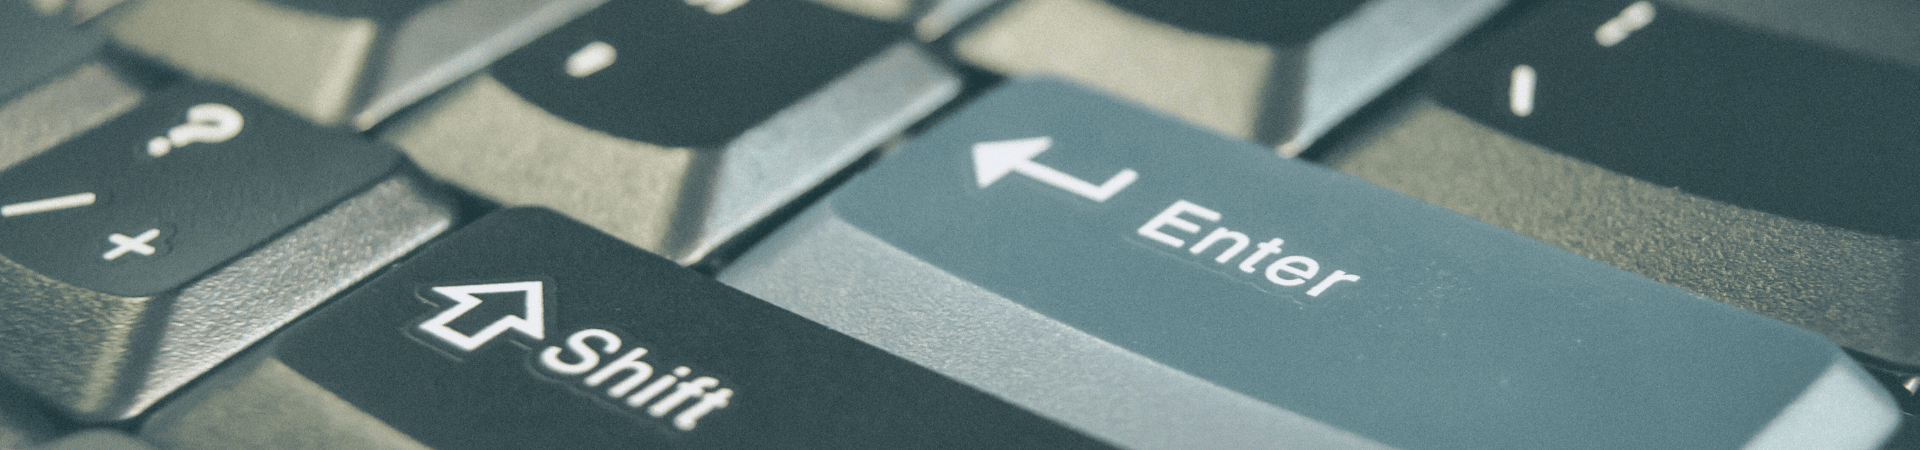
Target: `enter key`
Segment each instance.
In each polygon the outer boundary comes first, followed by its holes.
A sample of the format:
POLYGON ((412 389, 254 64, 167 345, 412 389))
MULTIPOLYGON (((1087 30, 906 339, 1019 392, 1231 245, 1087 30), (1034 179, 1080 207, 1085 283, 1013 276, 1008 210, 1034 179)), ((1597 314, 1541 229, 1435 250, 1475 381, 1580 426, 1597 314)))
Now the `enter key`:
POLYGON ((1819 335, 1631 274, 1339 173, 1270 152, 1055 79, 1012 81, 862 173, 721 273, 722 281, 1104 439, 1127 447, 1376 445, 1405 448, 1873 448, 1900 418, 1886 394, 1836 346, 1819 335))

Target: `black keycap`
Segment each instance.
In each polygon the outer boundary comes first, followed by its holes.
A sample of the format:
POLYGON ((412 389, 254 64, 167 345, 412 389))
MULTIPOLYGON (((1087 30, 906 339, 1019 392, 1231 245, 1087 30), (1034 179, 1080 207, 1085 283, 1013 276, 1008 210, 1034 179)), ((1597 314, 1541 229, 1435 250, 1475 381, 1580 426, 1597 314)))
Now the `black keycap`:
POLYGON ((0 204, 25 205, 71 198, 88 204, 39 212, 27 207, 0 222, 0 253, 37 272, 83 288, 119 296, 151 296, 176 288, 391 173, 402 163, 398 153, 343 133, 322 131, 278 109, 226 89, 203 85, 181 87, 155 95, 135 111, 0 174, 0 204))
POLYGON ((157 442, 173 446, 262 445, 294 436, 322 435, 345 421, 315 423, 297 419, 306 412, 264 413, 238 406, 252 399, 284 397, 297 404, 345 401, 340 417, 364 415, 378 420, 378 430, 348 430, 369 439, 411 440, 430 448, 621 448, 668 446, 676 448, 1073 448, 1102 446, 1024 411, 723 285, 545 209, 508 209, 479 220, 293 326, 248 358, 159 412, 143 430, 157 442), (225 441, 196 441, 213 435, 225 441))
POLYGON ((687 264, 699 263, 724 244, 826 180, 956 95, 961 80, 909 39, 906 25, 867 19, 804 0, 756 0, 744 3, 643 0, 608 3, 517 51, 436 99, 395 118, 380 133, 434 175, 504 205, 549 207, 646 249, 687 264))
POLYGON ((624 138, 671 147, 718 147, 906 36, 903 26, 861 18, 807 2, 794 0, 758 0, 720 15, 677 1, 619 1, 594 11, 500 60, 489 73, 526 100, 567 121, 624 138), (617 60, 590 76, 577 76, 568 72, 568 60, 595 41, 617 51, 617 60))
MULTIPOLYGON (((0 171, 0 331, 0 373, 81 421, 125 420, 299 314, 452 225, 452 208, 413 177, 396 151, 343 131, 319 129, 287 112, 220 86, 189 83, 148 94, 124 114, 0 171)), ((57 115, 80 115, 58 99, 91 100, 72 86, 117 90, 97 66, 5 107, 12 111, 42 110, 57 115)), ((40 139, 32 124, 5 123, 3 131, 40 139)), ((117 112, 90 101, 85 106, 117 112)))
POLYGON ((1534 4, 1438 58, 1416 98, 1327 160, 1342 170, 1643 275, 1826 334, 1842 345, 1912 374, 1920 368, 1920 313, 1912 290, 1919 265, 1910 253, 1920 235, 1920 119, 1920 51, 1894 49, 1920 14, 1912 3, 1802 2, 1804 21, 1760 14, 1768 5, 1721 2, 1712 10, 1697 10, 1697 2, 1560 2, 1534 4), (1906 19, 1850 22, 1851 29, 1823 28, 1820 19, 1865 13, 1906 19))
POLYGON ((1519 19, 1435 62, 1433 92, 1441 103, 1481 123, 1533 143, 1628 176, 1730 204, 1810 222, 1903 239, 1920 238, 1920 158, 1920 69, 1846 53, 1811 42, 1784 38, 1677 7, 1627 7, 1629 2, 1568 2, 1543 4, 1519 19), (1511 102, 1515 71, 1532 72, 1531 107, 1526 115, 1515 113, 1511 102), (1648 23, 1627 32, 1636 11, 1646 11, 1648 23))

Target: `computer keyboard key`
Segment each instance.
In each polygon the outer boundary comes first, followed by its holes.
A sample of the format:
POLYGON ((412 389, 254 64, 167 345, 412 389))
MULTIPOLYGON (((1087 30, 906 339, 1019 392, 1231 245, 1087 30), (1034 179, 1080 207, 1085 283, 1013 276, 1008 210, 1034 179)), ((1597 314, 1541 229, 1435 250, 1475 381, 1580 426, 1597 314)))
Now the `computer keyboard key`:
POLYGON ((407 172, 399 153, 346 132, 320 129, 288 113, 225 88, 189 82, 147 96, 137 107, 98 127, 0 171, 0 299, 0 373, 84 421, 125 420, 260 337, 450 226, 452 209, 407 172))
POLYGON ((0 48, 0 102, 9 99, 19 92, 56 75, 73 70, 76 66, 94 56, 105 39, 100 34, 83 31, 56 19, 44 16, 16 1, 0 2, 0 41, 7 44, 0 48))
POLYGON ((1696 10, 1695 2, 1614 2, 1539 3, 1434 61, 1429 82, 1406 105, 1325 159, 1341 170, 1642 275, 1828 335, 1841 345, 1892 364, 1910 376, 1920 375, 1920 307, 1913 287, 1920 278, 1920 211, 1912 200, 1920 195, 1920 46, 1874 42, 1913 34, 1920 3, 1886 3, 1874 14, 1905 19, 1854 23, 1852 28, 1819 25, 1817 18, 1869 12, 1873 2, 1806 2, 1799 22, 1734 9, 1696 10))
POLYGON ((1164 2, 1149 0, 1020 0, 991 15, 982 24, 953 32, 953 50, 960 60, 1004 74, 1056 74, 1115 93, 1217 130, 1278 148, 1283 155, 1297 155, 1339 123, 1508 3, 1500 0, 1437 2, 1417 0, 1324 0, 1275 3, 1255 0, 1211 0, 1195 2, 1164 2))
POLYGON ((752 297, 546 209, 518 207, 495 212, 429 246, 376 279, 309 316, 156 413, 141 433, 173 448, 333 448, 337 436, 350 448, 1106 448, 1100 443, 752 297))
POLYGON ((435 92, 605 0, 354 0, 143 0, 131 4, 108 26, 118 43, 202 78, 229 83, 326 126, 344 123, 367 130, 392 113, 435 92))
POLYGON ((1120 446, 1137 448, 1386 446, 1421 448, 1874 448, 1900 421, 1899 411, 1878 384, 1834 344, 1814 333, 1679 290, 1302 161, 1275 157, 1264 150, 1056 80, 1021 80, 986 95, 857 176, 747 252, 718 275, 721 281, 1120 446))
POLYGON ((384 126, 380 138, 395 143, 432 174, 504 205, 544 205, 684 264, 697 263, 728 240, 817 185, 957 94, 959 79, 909 40, 905 25, 871 20, 801 0, 758 0, 741 4, 647 0, 609 3, 500 60, 488 70, 384 126))

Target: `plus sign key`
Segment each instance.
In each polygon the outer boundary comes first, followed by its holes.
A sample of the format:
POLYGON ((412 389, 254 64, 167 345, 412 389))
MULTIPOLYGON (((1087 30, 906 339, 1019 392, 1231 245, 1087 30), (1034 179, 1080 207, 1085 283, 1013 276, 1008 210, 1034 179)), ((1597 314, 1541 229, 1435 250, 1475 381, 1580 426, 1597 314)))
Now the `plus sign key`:
POLYGON ((1288 158, 1056 80, 1017 80, 981 99, 849 181, 720 272, 721 281, 1120 446, 1139 448, 1734 448, 1768 448, 1788 436, 1816 448, 1872 448, 1900 418, 1881 388, 1833 343, 1816 334, 1643 278, 1326 169, 1288 158))
POLYGON ((518 208, 498 211, 423 249, 420 253, 299 322, 157 411, 140 433, 166 448, 404 449, 653 448, 1107 448, 1103 444, 755 298, 546 209, 518 208))
POLYGON ((85 421, 110 421, 128 418, 297 315, 451 225, 452 210, 404 171, 404 159, 396 152, 344 132, 319 129, 279 109, 221 87, 188 83, 151 93, 128 113, 0 171, 0 300, 0 373, 85 421))

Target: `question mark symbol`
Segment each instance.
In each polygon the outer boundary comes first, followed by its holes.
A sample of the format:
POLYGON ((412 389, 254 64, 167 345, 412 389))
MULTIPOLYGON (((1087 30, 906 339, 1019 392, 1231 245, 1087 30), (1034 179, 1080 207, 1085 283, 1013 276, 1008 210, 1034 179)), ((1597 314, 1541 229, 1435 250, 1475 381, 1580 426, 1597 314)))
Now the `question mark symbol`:
POLYGON ((215 103, 206 103, 193 106, 187 110, 188 122, 171 128, 165 136, 152 138, 147 145, 147 152, 154 157, 165 156, 174 148, 194 143, 214 143, 223 142, 236 136, 242 129, 244 122, 243 116, 236 110, 227 105, 215 103))

